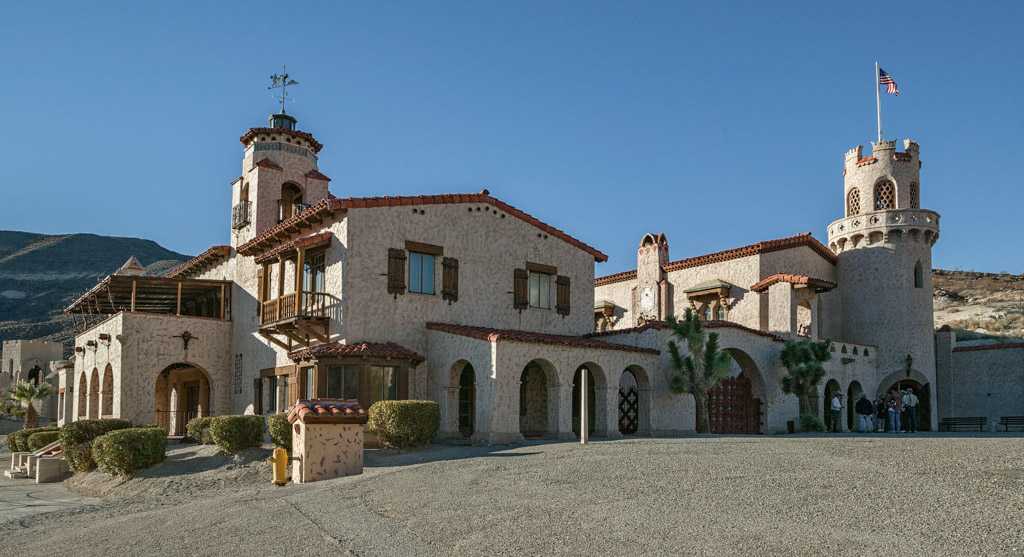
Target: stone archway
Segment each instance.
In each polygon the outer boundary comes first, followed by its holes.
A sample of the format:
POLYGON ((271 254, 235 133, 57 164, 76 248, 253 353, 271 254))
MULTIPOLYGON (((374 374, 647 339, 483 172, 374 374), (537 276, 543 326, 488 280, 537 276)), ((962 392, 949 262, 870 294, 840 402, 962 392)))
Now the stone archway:
POLYGON ((103 417, 113 416, 113 400, 114 396, 113 389, 113 379, 112 366, 108 363, 104 370, 101 387, 101 398, 100 415, 103 417))
POLYGON ((605 435, 609 430, 607 422, 608 407, 607 394, 608 390, 603 370, 596 364, 589 362, 578 367, 574 375, 572 395, 572 431, 578 438, 580 434, 581 384, 583 372, 587 371, 587 398, 588 420, 589 424, 588 433, 593 434, 605 435))
MULTIPOLYGON (((918 397, 918 406, 916 412, 916 431, 931 431, 932 397, 930 385, 923 375, 915 371, 908 374, 904 371, 891 374, 882 381, 879 386, 878 395, 884 400, 894 388, 900 393, 909 388, 918 397)), ((901 418, 901 427, 906 430, 909 424, 907 412, 905 410, 901 418)))
POLYGON ((765 389, 762 376, 753 358, 741 349, 735 348, 726 348, 733 358, 733 364, 728 378, 722 381, 708 393, 708 405, 710 421, 711 433, 758 434, 763 432, 763 405, 765 389))
POLYGON ((457 406, 458 410, 458 430, 462 436, 467 438, 472 436, 476 429, 476 382, 475 371, 471 364, 467 363, 463 366, 459 375, 458 384, 457 406))
POLYGON ((842 388, 836 379, 830 379, 826 384, 824 389, 823 408, 824 423, 827 431, 838 431, 842 430, 841 419, 839 424, 833 424, 832 414, 831 410, 833 397, 837 394, 842 395, 842 388))
POLYGON ((192 418, 210 415, 211 383, 207 372, 194 364, 177 363, 164 368, 157 377, 154 395, 154 403, 155 423, 165 428, 169 435, 184 435, 187 424, 192 418))
POLYGON ((650 435, 650 412, 651 390, 650 381, 645 369, 636 365, 632 365, 623 370, 619 380, 618 421, 619 432, 625 435, 650 435))
POLYGON ((537 438, 556 435, 558 430, 558 404, 559 398, 557 372, 552 364, 544 360, 537 359, 528 363, 521 373, 519 399, 520 434, 528 438, 537 438))
POLYGON ((857 381, 852 381, 848 387, 846 399, 846 409, 847 431, 858 431, 858 423, 859 417, 855 410, 856 403, 864 393, 861 384, 857 381))
POLYGON ((100 379, 98 369, 94 368, 91 373, 89 382, 88 397, 88 419, 99 419, 99 408, 100 394, 99 390, 100 386, 100 379))

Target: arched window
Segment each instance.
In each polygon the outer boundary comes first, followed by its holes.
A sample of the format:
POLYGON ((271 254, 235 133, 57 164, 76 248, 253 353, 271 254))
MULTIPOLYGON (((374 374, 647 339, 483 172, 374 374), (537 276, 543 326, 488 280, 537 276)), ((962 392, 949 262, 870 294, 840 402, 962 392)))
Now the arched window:
POLYGON ((923 268, 920 261, 915 263, 914 272, 914 288, 923 288, 924 279, 923 272, 923 268))
POLYGON ((280 202, 279 220, 282 221, 287 219, 300 212, 304 208, 303 203, 302 190, 295 184, 291 183, 287 183, 282 186, 282 190, 280 202))
POLYGON ((854 188, 849 191, 847 198, 847 216, 859 215, 861 211, 860 196, 860 192, 858 188, 854 188))
POLYGON ((875 185, 874 192, 874 210, 895 209, 895 191, 892 182, 884 181, 875 185))
POLYGON ((912 208, 920 208, 920 198, 919 187, 918 183, 914 182, 915 183, 910 183, 908 188, 909 192, 909 206, 912 208))

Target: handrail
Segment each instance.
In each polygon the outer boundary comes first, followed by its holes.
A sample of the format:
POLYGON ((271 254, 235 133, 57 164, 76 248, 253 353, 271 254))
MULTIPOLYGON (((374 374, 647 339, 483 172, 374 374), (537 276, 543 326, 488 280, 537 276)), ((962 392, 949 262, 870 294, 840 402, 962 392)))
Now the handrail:
POLYGON ((331 304, 330 296, 326 292, 310 291, 301 291, 300 304, 296 304, 296 293, 286 294, 274 299, 262 301, 261 325, 266 325, 295 318, 323 318, 328 317, 328 310, 331 304))

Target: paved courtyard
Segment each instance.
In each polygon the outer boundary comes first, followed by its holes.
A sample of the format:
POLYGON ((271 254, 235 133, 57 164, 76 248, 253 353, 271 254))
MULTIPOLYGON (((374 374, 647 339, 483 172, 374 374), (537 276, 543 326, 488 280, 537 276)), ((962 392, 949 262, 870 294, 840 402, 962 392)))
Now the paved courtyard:
MULTIPOLYGON (((302 486, 272 487, 263 468, 244 473, 245 464, 200 468, 198 474, 174 475, 178 462, 132 483, 131 493, 107 497, 101 504, 41 515, 29 524, 0 523, 0 553, 24 555, 131 555, 320 554, 336 552, 364 555, 620 554, 826 554, 831 555, 1024 554, 1024 438, 1017 436, 838 437, 740 437, 630 440, 595 443, 584 448, 572 443, 532 444, 513 448, 437 447, 420 453, 368 456, 369 467, 364 475, 302 486)), ((172 461, 201 461, 205 456, 181 453, 172 461)))

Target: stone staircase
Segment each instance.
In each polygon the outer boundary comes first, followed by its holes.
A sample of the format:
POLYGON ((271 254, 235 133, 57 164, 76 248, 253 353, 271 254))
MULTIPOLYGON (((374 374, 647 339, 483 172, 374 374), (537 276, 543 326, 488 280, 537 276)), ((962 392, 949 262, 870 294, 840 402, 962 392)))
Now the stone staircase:
POLYGON ((63 456, 63 450, 60 441, 56 441, 34 452, 12 452, 10 468, 4 471, 4 476, 10 479, 34 479, 36 483, 48 483, 62 481, 69 471, 67 463, 63 456))

